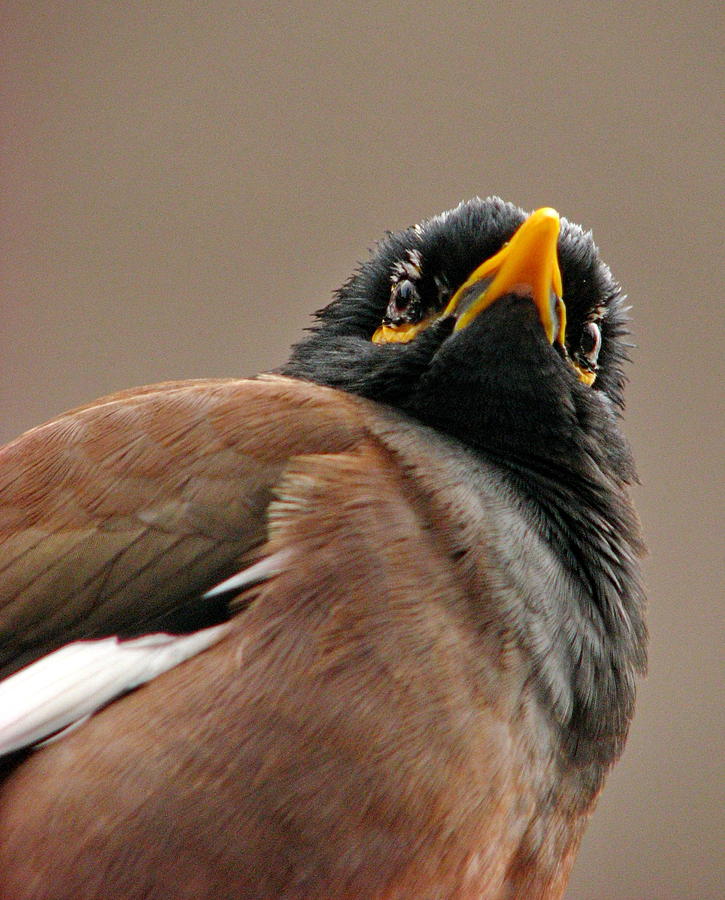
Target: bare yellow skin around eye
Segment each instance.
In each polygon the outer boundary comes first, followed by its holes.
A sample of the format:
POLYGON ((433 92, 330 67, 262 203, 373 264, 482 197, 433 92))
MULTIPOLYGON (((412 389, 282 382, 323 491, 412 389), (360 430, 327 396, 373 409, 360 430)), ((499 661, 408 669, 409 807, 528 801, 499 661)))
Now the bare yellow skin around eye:
POLYGON ((570 360, 571 364, 575 371, 579 380, 588 386, 592 385, 596 379, 596 372, 589 370, 583 368, 573 361, 570 360))
POLYGON ((435 314, 431 314, 417 323, 407 323, 395 326, 381 325, 374 333, 371 339, 373 343, 405 343, 409 342, 418 334, 430 325, 439 316, 435 314))

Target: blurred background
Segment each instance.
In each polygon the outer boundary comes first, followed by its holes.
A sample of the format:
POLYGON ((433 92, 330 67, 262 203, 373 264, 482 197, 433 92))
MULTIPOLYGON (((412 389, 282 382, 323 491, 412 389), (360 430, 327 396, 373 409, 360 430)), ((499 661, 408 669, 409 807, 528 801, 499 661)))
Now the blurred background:
POLYGON ((529 209, 546 204, 591 229, 634 306, 636 341, 626 426, 638 459, 642 483, 635 495, 651 548, 646 568, 651 604, 651 665, 625 756, 612 775, 585 839, 567 896, 571 900, 702 900, 723 896, 722 634, 721 537, 723 469, 719 451, 723 343, 721 141, 722 5, 714 2, 404 3, 147 3, 29 1, 2 4, 0 67, 3 124, 0 325, 0 437, 3 441, 75 404, 121 387, 175 378, 250 374, 281 364, 289 346, 385 229, 398 229, 474 195, 496 193, 529 209))

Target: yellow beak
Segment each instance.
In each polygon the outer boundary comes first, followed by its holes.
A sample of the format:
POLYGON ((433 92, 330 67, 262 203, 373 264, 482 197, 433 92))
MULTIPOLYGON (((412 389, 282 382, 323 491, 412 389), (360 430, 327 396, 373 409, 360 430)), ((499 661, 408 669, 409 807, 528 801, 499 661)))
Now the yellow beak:
POLYGON ((565 338, 566 314, 562 296, 562 282, 557 256, 557 244, 560 227, 560 220, 557 212, 545 206, 533 212, 501 250, 478 267, 452 296, 442 316, 457 315, 455 330, 466 328, 487 306, 506 294, 520 294, 531 298, 536 306, 548 340, 552 344, 556 339, 563 347, 565 338))

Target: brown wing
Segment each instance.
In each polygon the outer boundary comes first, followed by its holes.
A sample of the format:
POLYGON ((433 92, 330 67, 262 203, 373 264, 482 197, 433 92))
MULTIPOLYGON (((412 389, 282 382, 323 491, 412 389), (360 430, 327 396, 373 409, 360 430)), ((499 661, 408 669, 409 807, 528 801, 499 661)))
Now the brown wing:
MULTIPOLYGON (((528 666, 502 621, 481 621, 480 610, 496 608, 486 572, 485 523, 452 469, 427 437, 399 424, 393 441, 379 438, 387 428, 384 415, 339 396, 330 410, 325 392, 272 382, 231 385, 222 390, 260 405, 243 426, 244 439, 233 424, 223 429, 228 445, 260 462, 260 435, 250 441, 250 421, 286 435, 285 467, 268 510, 267 551, 284 553, 284 569, 264 583, 244 615, 234 618, 230 637, 108 707, 67 738, 30 756, 0 787, 0 897, 93 900, 109 897, 140 898, 369 898, 400 900, 413 897, 558 897, 562 887, 560 861, 578 837, 553 799, 559 774, 539 715, 528 666), (301 410, 286 427, 287 396, 301 403, 301 410)), ((275 466, 278 451, 264 442, 263 461, 275 466)))
POLYGON ((119 393, 66 413, 0 449, 0 678, 68 640, 113 633, 138 634, 161 622, 180 628, 210 624, 215 612, 199 603, 199 594, 238 569, 250 549, 265 540, 267 508, 273 486, 290 457, 300 453, 340 452, 360 438, 360 428, 345 402, 332 402, 333 393, 297 381, 271 379, 174 382, 119 393))
POLYGON ((503 587, 487 571, 489 522, 465 480, 465 460, 454 462, 433 436, 364 402, 316 387, 280 380, 198 383, 115 397, 32 432, 5 452, 17 455, 10 471, 23 471, 26 487, 12 478, 12 502, 4 506, 24 524, 10 534, 27 536, 11 560, 19 587, 6 603, 35 635, 44 626, 42 609, 55 613, 55 636, 79 619, 140 618, 170 608, 185 595, 187 537, 213 561, 192 568, 197 593, 221 575, 225 566, 263 540, 266 552, 283 551, 283 569, 266 581, 225 640, 107 707, 74 733, 11 767, 0 787, 0 897, 15 900, 101 900, 105 898, 338 898, 559 897, 579 834, 560 800, 555 746, 541 717, 529 663, 508 623, 497 615, 503 587), (81 575, 43 549, 66 536, 89 555, 81 575), (20 449, 27 440, 55 449, 54 458, 25 473, 20 449), (25 553, 50 562, 44 584, 63 583, 63 593, 36 588, 25 553), (90 597, 84 588, 94 577, 102 587, 90 597), (170 539, 160 552, 158 534, 170 539))

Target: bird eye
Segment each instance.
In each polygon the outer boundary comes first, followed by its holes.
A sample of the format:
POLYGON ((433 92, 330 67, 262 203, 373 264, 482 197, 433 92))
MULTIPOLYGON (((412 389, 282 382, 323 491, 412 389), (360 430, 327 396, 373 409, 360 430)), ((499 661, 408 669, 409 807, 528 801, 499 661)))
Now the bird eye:
POLYGON ((596 365, 601 345, 601 333, 600 326, 595 322, 587 322, 584 327, 581 342, 581 353, 592 367, 596 365))
POLYGON ((417 292, 411 281, 405 280, 397 285, 393 292, 393 301, 397 309, 401 311, 407 307, 414 298, 417 298, 417 292))
POLYGON ((383 320, 385 324, 398 324, 402 322, 415 322, 420 320, 423 312, 418 292, 412 281, 406 279, 397 283, 393 286, 390 300, 383 320))

